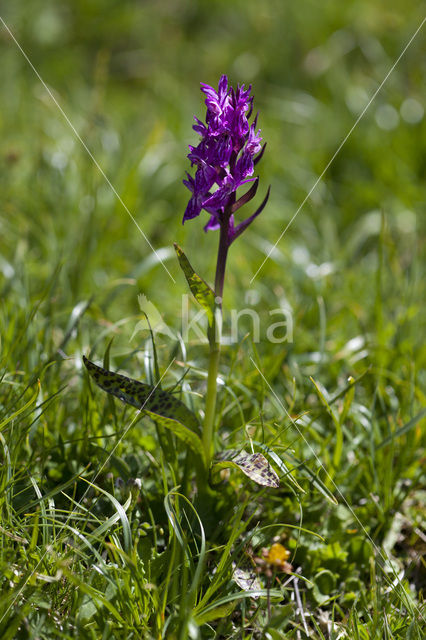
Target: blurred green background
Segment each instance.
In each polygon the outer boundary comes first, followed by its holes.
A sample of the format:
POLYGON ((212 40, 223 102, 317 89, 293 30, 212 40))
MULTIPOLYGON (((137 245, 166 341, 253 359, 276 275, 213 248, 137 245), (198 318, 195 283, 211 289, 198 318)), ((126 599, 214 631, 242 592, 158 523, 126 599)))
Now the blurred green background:
MULTIPOLYGON (((287 303, 300 317, 311 312, 312 327, 319 322, 317 298, 332 290, 327 312, 343 311, 347 339, 363 328, 377 292, 370 279, 378 264, 377 242, 383 223, 396 261, 387 271, 386 282, 393 294, 406 295, 414 255, 422 250, 426 119, 424 115, 425 80, 424 29, 419 33, 252 284, 251 279, 422 20, 422 5, 414 1, 299 2, 236 0, 231 2, 67 0, 16 0, 3 5, 1 15, 153 246, 157 249, 177 283, 175 287, 126 212, 5 29, 0 28, 1 74, 0 98, 1 262, 6 294, 21 306, 40 294, 56 272, 54 305, 66 322, 74 305, 94 294, 98 317, 113 322, 138 313, 137 293, 142 291, 164 314, 167 323, 179 327, 177 306, 185 288, 171 245, 178 240, 200 274, 212 282, 218 234, 201 231, 208 216, 180 225, 188 194, 181 181, 189 167, 187 144, 197 144, 197 136, 191 129, 194 114, 203 119, 205 111, 199 81, 216 85, 222 72, 234 83, 252 83, 263 136, 269 145, 260 166, 259 204, 269 183, 272 188, 270 202, 260 218, 231 250, 225 304, 242 306, 247 290, 257 289, 259 307, 287 303)), ((124 328, 126 344, 135 324, 124 328)))
MULTIPOLYGON (((261 187, 245 213, 251 214, 271 184, 271 197, 264 212, 231 248, 225 290, 225 322, 229 322, 229 309, 248 306, 260 313, 263 337, 273 309, 290 309, 294 329, 289 343, 252 345, 249 339, 222 350, 219 447, 242 447, 250 424, 261 441, 296 457, 298 481, 307 489, 299 504, 285 491, 255 494, 252 504, 264 526, 284 522, 297 523, 303 511, 303 525, 326 537, 323 548, 309 539, 290 540, 304 575, 327 583, 324 567, 337 573, 330 586, 312 596, 319 606, 338 597, 343 608, 338 617, 346 626, 345 607, 356 601, 361 617, 372 608, 377 626, 389 624, 382 608, 389 606, 401 639, 407 637, 401 599, 392 601, 386 588, 378 599, 373 557, 364 534, 400 561, 407 591, 421 588, 422 457, 420 423, 425 404, 425 258, 426 79, 425 26, 418 34, 301 209, 301 205, 423 20, 424 4, 411 0, 241 1, 17 0, 0 5, 0 15, 18 42, 0 24, 0 416, 11 452, 13 472, 4 464, 3 488, 14 479, 26 530, 37 532, 29 478, 38 477, 44 493, 91 470, 116 474, 98 480, 107 487, 128 463, 132 477, 143 477, 143 491, 152 504, 159 498, 158 526, 165 527, 162 478, 153 460, 161 451, 148 426, 120 436, 125 414, 90 386, 80 367, 82 353, 101 361, 111 337, 110 368, 150 382, 146 332, 131 337, 141 317, 137 294, 144 293, 175 331, 181 327, 181 294, 188 292, 171 243, 178 241, 201 276, 213 283, 218 233, 203 233, 207 215, 181 225, 189 193, 182 183, 189 166, 187 144, 197 144, 192 117, 205 118, 201 81, 216 86, 222 73, 234 83, 252 84, 266 151, 258 167, 261 187), (339 491, 339 508, 325 507, 324 495, 318 491, 319 462, 334 475, 328 490, 339 491), (322 399, 331 397, 341 422, 341 441, 322 399), (161 257, 176 283, 169 277, 128 214, 126 207, 161 257), (253 282, 252 277, 300 207, 299 212, 253 282), (15 419, 37 391, 37 407, 15 419), (276 394, 270 393, 249 356, 256 361, 276 394), (37 76, 36 69, 66 115, 66 119, 37 76), (289 424, 287 409, 302 428, 289 424), (349 392, 348 376, 358 379, 349 392), (76 139, 70 122, 88 149, 76 139), (96 162, 120 197, 115 195, 96 162)), ((162 334, 157 344, 165 388, 180 379, 187 364, 190 369, 183 385, 183 397, 199 413, 205 391, 205 349, 190 339, 186 349, 162 334)), ((14 601, 22 596, 19 573, 11 574, 17 547, 10 537, 8 553, 3 552, 4 584, 10 584, 14 601)), ((39 557, 52 560, 52 576, 58 571, 45 528, 39 557)), ((223 497, 230 514, 235 500, 227 500, 240 478, 234 473, 223 497)), ((40 563, 21 546, 20 564, 26 570, 40 563)), ((77 598, 74 611, 59 607, 72 626, 80 611, 77 598)), ((106 619, 99 604, 100 628, 106 619)), ((220 534, 228 535, 228 517, 220 534)), ((69 586, 81 584, 71 574, 69 586)), ((25 591, 28 612, 33 602, 25 591)), ((236 503, 247 489, 235 493, 236 503)), ((82 585, 87 579, 82 562, 82 585)))

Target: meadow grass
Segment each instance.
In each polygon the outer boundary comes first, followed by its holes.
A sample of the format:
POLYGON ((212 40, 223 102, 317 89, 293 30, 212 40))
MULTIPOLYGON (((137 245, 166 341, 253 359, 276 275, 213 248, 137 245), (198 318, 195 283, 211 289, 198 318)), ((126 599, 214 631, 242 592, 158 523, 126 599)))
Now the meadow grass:
POLYGON ((118 193, 118 199, 2 26, 0 281, 0 638, 210 638, 421 639, 424 635, 424 426, 425 422, 424 271, 424 163, 426 120, 422 115, 424 64, 415 41, 276 247, 271 249, 421 21, 417 3, 366 2, 289 5, 274 2, 196 3, 32 2, 11 4, 2 15, 118 193), (222 348, 215 448, 263 452, 281 479, 279 489, 260 487, 235 470, 217 472, 207 493, 197 496, 194 457, 173 435, 169 437, 144 416, 94 387, 82 364, 83 355, 138 380, 172 389, 201 420, 206 384, 208 347, 191 333, 186 341, 172 337, 181 330, 182 296, 186 291, 172 244, 179 242, 199 274, 212 283, 217 240, 214 233, 204 234, 200 219, 180 225, 188 194, 182 185, 193 114, 203 116, 198 82, 215 83, 224 71, 236 82, 252 82, 267 152, 259 167, 263 192, 272 184, 269 206, 231 250, 224 296, 225 333, 231 329, 231 310, 254 309, 260 318, 260 338, 256 342, 250 317, 241 318, 239 340, 222 348), (150 333, 141 327, 140 292, 157 308, 173 334, 156 333, 156 370, 150 333), (293 322, 286 341, 276 344, 266 338, 271 309, 286 309, 293 322), (263 551, 279 541, 290 553, 291 575, 266 566, 263 551), (130 211, 157 252, 155 256, 129 216, 130 211))

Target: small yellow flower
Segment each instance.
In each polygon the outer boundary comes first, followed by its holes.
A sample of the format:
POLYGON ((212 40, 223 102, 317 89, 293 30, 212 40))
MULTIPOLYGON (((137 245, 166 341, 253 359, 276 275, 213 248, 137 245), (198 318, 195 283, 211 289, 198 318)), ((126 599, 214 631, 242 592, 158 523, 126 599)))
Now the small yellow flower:
POLYGON ((290 555, 290 551, 287 550, 284 546, 279 543, 275 543, 268 549, 263 549, 262 553, 267 563, 283 571, 286 570, 282 567, 289 564, 286 562, 290 555))
POLYGON ((258 567, 258 571, 263 573, 267 576, 272 576, 272 574, 278 572, 291 573, 293 568, 291 564, 287 562, 290 555, 290 552, 284 546, 279 543, 275 543, 269 548, 262 548, 262 557, 255 557, 254 560, 258 567))

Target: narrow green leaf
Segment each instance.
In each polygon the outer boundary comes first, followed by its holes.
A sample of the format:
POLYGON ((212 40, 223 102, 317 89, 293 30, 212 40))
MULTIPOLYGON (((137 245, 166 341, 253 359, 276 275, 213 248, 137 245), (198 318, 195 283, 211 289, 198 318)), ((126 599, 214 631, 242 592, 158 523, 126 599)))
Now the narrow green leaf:
POLYGON ((103 366, 105 369, 109 369, 110 361, 110 352, 114 339, 115 336, 113 336, 108 343, 107 348, 106 348, 103 360, 103 366))
POLYGON ((377 450, 389 444, 389 443, 403 435, 412 429, 426 414, 426 408, 423 409, 415 416, 409 421, 399 428, 393 433, 385 438, 378 446, 377 444, 376 450, 377 450))
POLYGON ((199 626, 221 618, 225 618, 229 616, 233 611, 236 605, 235 601, 212 608, 209 606, 209 610, 194 616, 195 623, 199 626))
POLYGON ((245 499, 240 502, 238 510, 235 514, 235 520, 226 544, 221 549, 221 556, 208 588, 205 590, 201 599, 198 603, 193 612, 194 616, 199 614, 197 613, 203 611, 207 603, 211 601, 213 595, 228 581, 227 574, 227 569, 231 564, 233 556, 237 557, 243 546, 248 545, 252 537, 255 535, 256 529, 252 529, 248 535, 246 535, 246 530, 250 521, 245 520, 243 523, 242 518, 250 499, 247 495, 245 499), (235 544, 238 538, 239 543, 235 544))
POLYGON ((320 400, 326 409, 333 421, 337 428, 339 425, 339 419, 337 414, 330 405, 329 400, 329 395, 327 391, 321 383, 316 381, 311 375, 310 380, 314 385, 320 400))
MULTIPOLYGON (((194 609, 197 598, 197 594, 202 578, 206 560, 206 541, 204 529, 202 522, 195 508, 187 497, 175 491, 170 491, 165 497, 164 504, 171 527, 176 537, 184 552, 190 566, 193 565, 192 581, 185 594, 185 598, 188 608, 194 609), (180 509, 179 500, 186 503, 186 507, 190 509, 198 522, 200 533, 200 542, 201 542, 197 556, 197 564, 192 565, 195 558, 189 550, 188 540, 186 535, 183 530, 182 524, 184 520, 189 521, 181 508, 180 509), (171 499, 174 498, 176 502, 171 499)), ((195 535, 190 525, 191 534, 195 539, 199 537, 195 535)))
POLYGON ((312 483, 321 494, 329 500, 332 504, 337 505, 338 501, 320 478, 318 478, 317 474, 313 471, 301 461, 296 458, 286 451, 281 454, 284 457, 291 462, 300 469, 300 471, 307 475, 312 483))
POLYGON ((73 333, 81 319, 88 309, 93 302, 94 296, 92 295, 90 299, 82 301, 76 304, 72 310, 64 336, 62 342, 60 343, 59 350, 64 350, 73 334, 73 333))
POLYGON ((324 387, 311 376, 310 379, 314 385, 318 395, 321 401, 327 410, 332 419, 336 429, 336 436, 333 457, 333 468, 330 472, 330 476, 333 478, 334 470, 339 468, 343 450, 343 436, 342 425, 336 411, 329 405, 329 395, 324 387))
POLYGON ((208 284, 199 276, 195 272, 182 249, 175 243, 174 245, 181 268, 186 278, 192 293, 196 299, 205 311, 208 319, 209 326, 213 326, 215 306, 215 296, 214 292, 208 284))
POLYGON ((239 469, 253 481, 260 485, 276 488, 279 487, 279 477, 270 465, 267 459, 260 453, 250 454, 244 451, 232 450, 222 452, 218 457, 220 459, 214 463, 213 470, 228 467, 234 467, 239 469))
POLYGON ((112 579, 109 576, 108 566, 105 564, 104 560, 99 552, 96 547, 92 545, 87 536, 83 535, 83 533, 77 529, 69 525, 65 522, 62 526, 72 532, 75 536, 80 542, 80 548, 86 546, 95 557, 97 561, 99 570, 106 579, 111 583, 113 583, 112 579))
POLYGON ((350 387, 348 387, 347 392, 344 397, 344 400, 342 410, 339 419, 340 424, 343 425, 349 412, 351 406, 354 399, 355 391, 355 382, 354 378, 350 375, 349 380, 350 387))
POLYGON ((85 478, 80 478, 90 486, 103 494, 110 500, 116 511, 118 517, 121 521, 123 533, 124 550, 128 553, 130 553, 132 546, 132 535, 130 526, 126 511, 131 503, 131 497, 130 495, 124 506, 110 493, 103 489, 99 486, 94 484, 85 478))
POLYGON ((44 503, 42 494, 38 485, 34 478, 30 475, 30 480, 33 486, 34 490, 39 501, 41 514, 42 524, 42 529, 43 545, 46 547, 48 543, 50 533, 48 528, 47 519, 47 515, 46 508, 44 503))
POLYGON ((281 601, 283 597, 282 592, 277 589, 254 589, 247 591, 241 591, 236 593, 232 593, 216 601, 212 604, 208 606, 204 609, 204 614, 218 607, 230 602, 236 602, 243 599, 250 597, 255 598, 261 597, 266 598, 273 600, 277 599, 281 601))
POLYGON ((100 610, 99 603, 108 610, 121 626, 125 625, 125 621, 117 609, 108 598, 105 597, 103 593, 85 582, 79 579, 76 573, 70 570, 65 566, 61 568, 61 569, 66 577, 77 586, 80 591, 88 595, 96 603, 96 608, 100 610))
POLYGON ((48 501, 49 499, 63 491, 64 491, 81 477, 81 470, 65 482, 61 484, 56 486, 49 491, 40 498, 40 497, 33 501, 18 508, 16 512, 18 515, 24 512, 29 512, 43 501, 48 501))
POLYGON ((34 395, 26 404, 3 420, 0 424, 0 430, 2 430, 9 422, 13 421, 16 417, 22 413, 33 404, 36 400, 38 396, 39 392, 40 383, 39 382, 38 388, 35 394, 34 395))

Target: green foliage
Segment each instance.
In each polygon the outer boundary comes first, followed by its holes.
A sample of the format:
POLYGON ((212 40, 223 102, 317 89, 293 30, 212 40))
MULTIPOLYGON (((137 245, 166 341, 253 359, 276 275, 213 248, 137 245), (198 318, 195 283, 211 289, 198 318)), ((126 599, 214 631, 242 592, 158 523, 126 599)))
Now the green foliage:
MULTIPOLYGON (((271 638, 422 640, 425 614, 423 577, 425 373, 424 316, 424 169, 426 134, 424 111, 425 59, 420 54, 424 30, 416 37, 319 182, 305 198, 424 17, 415 0, 283 3, 272 1, 174 2, 18 0, 4 5, 1 14, 113 186, 115 194, 1 24, 2 68, 0 130, 0 635, 1 639, 271 638), (187 147, 198 139, 190 129, 193 114, 202 115, 198 82, 216 83, 222 72, 234 83, 252 83, 267 149, 259 167, 262 183, 272 185, 267 209, 231 249, 224 298, 224 339, 232 334, 232 309, 255 311, 260 319, 259 340, 249 313, 239 319, 237 339, 224 345, 218 387, 217 449, 262 453, 279 475, 279 488, 259 486, 237 471, 221 469, 203 496, 195 491, 196 455, 160 413, 148 418, 94 389, 85 372, 82 355, 91 351, 112 371, 125 371, 152 391, 158 381, 198 418, 204 402, 208 348, 193 331, 181 338, 181 295, 185 290, 172 244, 178 242, 208 282, 212 282, 217 238, 202 231, 202 219, 180 225, 188 194, 183 185, 187 147), (262 568, 257 559, 278 539, 289 550, 292 575, 262 568), (159 312, 170 333, 154 332, 157 357, 137 300, 142 293, 159 312), (266 336, 277 309, 288 311, 293 321, 283 342, 274 343, 266 336), (129 211, 156 251, 155 255, 128 215, 129 211)), ((181 424, 198 437, 184 418, 181 424)))
POLYGON ((175 248, 181 268, 186 278, 194 297, 204 309, 208 318, 209 326, 213 325, 215 309, 215 296, 213 291, 201 277, 196 274, 187 258, 181 248, 175 243, 175 248))

